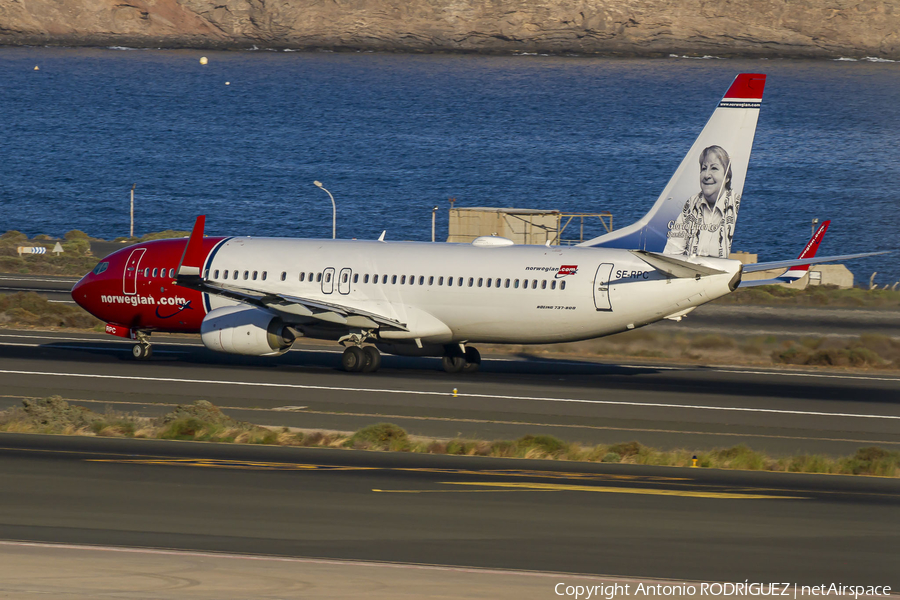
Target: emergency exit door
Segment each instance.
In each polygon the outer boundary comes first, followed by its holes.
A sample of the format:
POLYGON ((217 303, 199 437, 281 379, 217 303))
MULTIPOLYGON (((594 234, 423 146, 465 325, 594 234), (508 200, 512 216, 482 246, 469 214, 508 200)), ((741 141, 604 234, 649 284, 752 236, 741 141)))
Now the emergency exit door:
POLYGON ((593 294, 596 311, 612 311, 609 293, 609 283, 614 264, 604 263, 597 268, 593 286, 593 294))

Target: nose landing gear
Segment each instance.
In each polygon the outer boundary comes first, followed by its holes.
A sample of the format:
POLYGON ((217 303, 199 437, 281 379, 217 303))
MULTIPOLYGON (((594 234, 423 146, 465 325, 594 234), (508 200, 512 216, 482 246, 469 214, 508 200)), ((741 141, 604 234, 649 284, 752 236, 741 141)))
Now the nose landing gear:
POLYGON ((138 342, 132 347, 132 354, 135 359, 140 360, 148 360, 152 355, 152 346, 149 340, 149 334, 145 334, 144 332, 139 331, 134 334, 138 342))

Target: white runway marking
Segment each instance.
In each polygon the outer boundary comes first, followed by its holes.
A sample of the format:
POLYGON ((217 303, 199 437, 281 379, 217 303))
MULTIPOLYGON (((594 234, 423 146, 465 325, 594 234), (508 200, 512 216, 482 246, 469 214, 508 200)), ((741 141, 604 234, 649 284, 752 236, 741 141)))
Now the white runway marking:
MULTIPOLYGON (((451 395, 451 392, 365 388, 243 381, 173 378, 77 373, 66 373, 14 370, 0 370, 0 374, 29 375, 45 377, 63 377, 147 382, 161 382, 205 385, 280 388, 365 393, 430 396, 442 397, 451 395)), ((458 393, 459 398, 479 398, 491 400, 510 400, 561 403, 568 403, 663 408, 790 415, 895 420, 900 420, 900 415, 859 414, 744 407, 726 407, 706 405, 688 405, 661 403, 564 398, 458 393)))

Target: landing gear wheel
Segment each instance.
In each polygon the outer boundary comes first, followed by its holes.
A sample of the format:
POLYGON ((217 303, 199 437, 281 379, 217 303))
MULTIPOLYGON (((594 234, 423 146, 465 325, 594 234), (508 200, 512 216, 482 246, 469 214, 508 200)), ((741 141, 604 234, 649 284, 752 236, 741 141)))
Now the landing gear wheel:
POLYGON ((473 347, 467 346, 465 350, 464 358, 466 363, 463 368, 463 372, 468 373, 473 373, 479 370, 481 360, 481 356, 477 349, 473 347))
POLYGON ((381 365, 381 355, 378 349, 373 346, 365 346, 363 351, 366 361, 361 371, 365 373, 371 373, 377 371, 381 365))
POLYGON ((348 372, 357 372, 362 370, 366 364, 367 359, 363 350, 355 345, 350 347, 346 348, 342 356, 342 368, 348 372))
POLYGON ((149 359, 152 355, 152 348, 148 343, 147 345, 138 343, 134 345, 132 349, 132 353, 135 359, 140 360, 145 360, 149 359))
POLYGON ((444 355, 442 359, 442 365, 444 370, 448 373, 458 373, 462 371, 466 365, 465 358, 460 355, 444 355))

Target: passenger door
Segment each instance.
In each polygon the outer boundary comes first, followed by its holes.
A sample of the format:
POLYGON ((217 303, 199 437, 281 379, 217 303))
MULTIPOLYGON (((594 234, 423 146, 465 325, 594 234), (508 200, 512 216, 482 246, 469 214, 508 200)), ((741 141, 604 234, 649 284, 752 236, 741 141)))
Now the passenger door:
POLYGON ((352 268, 343 268, 340 272, 339 277, 338 288, 339 294, 346 295, 350 293, 351 280, 352 274, 352 268))
POLYGON ((593 285, 593 294, 596 311, 612 311, 609 293, 609 282, 614 264, 602 263, 597 269, 593 285))
POLYGON ((334 280, 335 268, 331 267, 325 269, 323 273, 322 286, 322 294, 329 294, 333 293, 334 289, 334 280))
POLYGON ((123 275, 123 293, 126 295, 133 295, 137 293, 137 278, 139 270, 139 266, 142 258, 146 250, 145 248, 139 248, 132 251, 126 263, 123 275))

